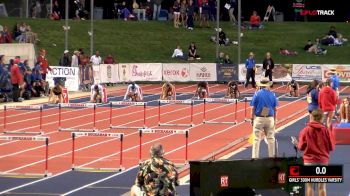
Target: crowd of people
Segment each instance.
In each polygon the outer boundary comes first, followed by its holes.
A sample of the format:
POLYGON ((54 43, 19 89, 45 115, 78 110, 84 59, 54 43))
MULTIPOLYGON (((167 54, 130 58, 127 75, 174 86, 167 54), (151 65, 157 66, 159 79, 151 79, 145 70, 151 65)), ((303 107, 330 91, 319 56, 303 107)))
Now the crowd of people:
POLYGON ((21 22, 23 23, 17 23, 14 27, 12 31, 6 26, 2 26, 0 23, 0 44, 8 43, 12 43, 16 41, 19 43, 35 43, 38 41, 39 41, 36 33, 32 31, 31 26, 26 24, 27 23, 21 22))

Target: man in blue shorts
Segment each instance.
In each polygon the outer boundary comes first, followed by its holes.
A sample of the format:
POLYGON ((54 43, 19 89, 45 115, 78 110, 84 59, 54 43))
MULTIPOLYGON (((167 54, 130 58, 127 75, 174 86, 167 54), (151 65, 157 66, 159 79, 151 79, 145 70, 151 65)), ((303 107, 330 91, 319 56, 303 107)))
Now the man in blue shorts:
POLYGON ((251 101, 250 106, 252 106, 252 114, 253 130, 254 138, 252 152, 252 158, 254 159, 259 158, 259 154, 260 142, 264 135, 265 135, 267 139, 268 149, 268 157, 275 157, 275 133, 276 113, 276 109, 278 105, 277 99, 274 93, 269 90, 272 83, 268 78, 263 78, 257 84, 260 88, 260 90, 256 92, 251 101))

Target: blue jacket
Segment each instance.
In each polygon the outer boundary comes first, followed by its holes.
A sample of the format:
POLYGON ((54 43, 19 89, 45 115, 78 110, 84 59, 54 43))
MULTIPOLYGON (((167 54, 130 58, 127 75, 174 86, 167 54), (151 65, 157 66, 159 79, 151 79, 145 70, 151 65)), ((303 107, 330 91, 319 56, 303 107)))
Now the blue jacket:
POLYGON ((308 111, 311 112, 314 110, 319 108, 318 102, 318 98, 319 92, 318 90, 314 88, 314 90, 313 88, 310 92, 311 98, 311 103, 309 103, 308 107, 308 111))
POLYGON ((246 59, 245 65, 246 69, 253 69, 255 66, 255 59, 253 58, 250 58, 246 59))
POLYGON ((263 109, 265 107, 269 108, 269 112, 268 115, 270 116, 274 116, 275 112, 275 108, 278 106, 278 102, 276 97, 274 93, 264 88, 255 93, 251 102, 250 101, 250 106, 256 107, 255 108, 254 115, 259 116, 260 116, 263 109))
POLYGON ((331 76, 330 79, 331 79, 333 83, 332 88, 333 90, 337 90, 338 89, 340 85, 340 81, 338 76, 335 74, 331 76))

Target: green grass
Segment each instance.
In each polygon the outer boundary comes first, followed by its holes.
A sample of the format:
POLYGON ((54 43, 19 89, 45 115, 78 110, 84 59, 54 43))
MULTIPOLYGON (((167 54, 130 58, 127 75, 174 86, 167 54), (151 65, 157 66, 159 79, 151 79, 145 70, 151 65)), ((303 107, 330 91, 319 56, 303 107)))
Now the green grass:
MULTIPOLYGON (((209 41, 209 37, 214 34, 214 23, 210 24, 212 28, 195 28, 194 32, 182 28, 178 29, 174 29, 171 22, 138 22, 110 20, 101 20, 94 23, 95 29, 95 44, 94 49, 100 51, 103 57, 111 53, 120 63, 135 62, 184 62, 172 59, 170 57, 176 45, 180 44, 183 50, 187 53, 187 49, 190 42, 194 41, 197 45, 198 53, 202 58, 201 62, 215 62, 215 57, 216 47, 214 43, 209 41)), ((350 26, 346 23, 295 22, 282 22, 280 23, 267 23, 264 30, 251 31, 247 30, 243 31, 241 63, 245 60, 249 51, 253 51, 256 55, 257 62, 262 62, 264 55, 267 51, 271 52, 275 62, 280 63, 345 64, 350 64, 350 42, 341 47, 324 47, 328 50, 328 54, 324 56, 317 56, 312 54, 306 53, 302 49, 308 39, 314 40, 317 37, 322 37, 328 32, 329 26, 335 25, 338 32, 346 36, 350 34, 350 26), (300 53, 296 56, 282 56, 278 53, 280 48, 286 48, 290 50, 294 50, 300 53)), ((16 22, 23 21, 31 25, 33 30, 37 33, 40 40, 36 47, 38 49, 43 48, 47 49, 49 62, 53 65, 57 64, 64 50, 64 33, 63 29, 64 21, 53 21, 46 19, 30 19, 8 18, 1 18, 1 25, 6 25, 12 28, 16 22), (53 42, 57 45, 55 48, 53 42)), ((90 38, 88 34, 90 27, 90 21, 69 21, 71 28, 69 32, 69 50, 72 51, 82 47, 88 55, 89 54, 90 38)), ((233 28, 228 22, 221 22, 221 26, 231 40, 237 38, 237 28, 233 28)), ((230 46, 221 46, 220 50, 230 55, 232 61, 237 62, 237 46, 232 45, 230 46)))

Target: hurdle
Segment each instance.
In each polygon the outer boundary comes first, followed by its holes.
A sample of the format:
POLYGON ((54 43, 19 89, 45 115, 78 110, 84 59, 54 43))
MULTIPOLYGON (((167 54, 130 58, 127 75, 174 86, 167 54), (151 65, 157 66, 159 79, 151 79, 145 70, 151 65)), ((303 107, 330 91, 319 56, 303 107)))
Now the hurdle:
POLYGON ((252 100, 252 97, 245 97, 244 100, 244 109, 245 107, 244 112, 244 117, 245 115, 244 121, 247 122, 251 122, 251 119, 247 117, 247 109, 248 105, 247 107, 247 102, 252 100))
POLYGON ((203 107, 203 124, 237 124, 237 110, 238 100, 236 99, 217 98, 206 98, 202 101, 204 102, 203 107), (232 122, 225 122, 211 121, 207 121, 206 118, 206 104, 209 103, 216 103, 214 102, 219 103, 225 103, 232 104, 234 108, 232 110, 234 113, 234 121, 232 122))
POLYGON ((22 134, 37 135, 41 135, 43 134, 42 125, 43 107, 39 105, 25 105, 19 106, 21 105, 8 106, 4 105, 3 110, 4 108, 3 119, 3 134, 22 134), (15 131, 8 131, 7 128, 8 114, 8 109, 15 109, 13 110, 19 109, 38 110, 39 110, 39 130, 41 131, 37 132, 29 132, 21 131, 23 132, 15 131))
POLYGON ((97 132, 72 132, 72 151, 71 156, 72 154, 71 160, 72 164, 71 169, 75 171, 90 172, 119 172, 124 170, 126 169, 122 167, 123 163, 123 143, 124 133, 117 133, 97 132), (120 140, 120 163, 119 161, 120 167, 118 168, 98 168, 84 167, 80 167, 75 165, 75 143, 76 137, 102 137, 115 138, 119 138, 120 140))
POLYGON ((110 109, 109 113, 109 117, 110 127, 112 129, 135 129, 146 128, 146 111, 147 103, 145 102, 134 102, 122 101, 119 101, 115 102, 109 102, 110 109), (130 126, 114 125, 112 124, 113 112, 113 105, 128 106, 143 106, 143 125, 142 127, 130 126))
POLYGON ((49 141, 49 137, 37 136, 26 136, 20 135, 18 136, 0 136, 0 140, 11 141, 26 141, 41 142, 45 142, 45 170, 44 174, 30 173, 14 173, 0 172, 0 176, 7 177, 21 177, 34 178, 47 177, 52 175, 52 174, 48 172, 48 161, 49 141))
POLYGON ((189 130, 187 129, 183 130, 173 129, 139 129, 139 163, 141 163, 142 157, 142 138, 143 134, 157 134, 155 133, 164 134, 181 134, 185 135, 185 164, 189 163, 188 162, 188 144, 189 130))
POLYGON ((185 127, 189 126, 192 127, 194 126, 193 121, 193 107, 194 103, 193 100, 158 100, 158 126, 178 126, 185 127), (161 123, 161 105, 162 103, 173 104, 190 104, 190 123, 188 124, 179 124, 171 123, 173 124, 167 123, 161 123))
POLYGON ((98 131, 96 128, 96 112, 97 104, 93 103, 84 103, 86 104, 78 103, 62 103, 58 104, 58 111, 59 109, 58 116, 59 120, 58 121, 59 131, 62 132, 94 132, 98 131), (62 108, 70 108, 68 107, 86 108, 93 108, 93 129, 86 129, 68 128, 62 128, 62 108))

